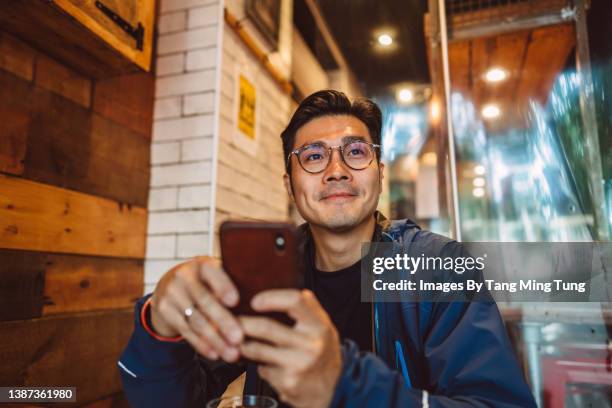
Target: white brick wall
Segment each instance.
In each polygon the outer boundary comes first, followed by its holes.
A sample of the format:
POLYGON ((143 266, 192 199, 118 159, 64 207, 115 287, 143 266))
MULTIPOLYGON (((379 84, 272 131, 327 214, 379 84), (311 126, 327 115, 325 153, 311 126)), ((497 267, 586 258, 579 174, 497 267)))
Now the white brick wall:
POLYGON ((147 248, 146 255, 147 259, 172 259, 175 257, 176 249, 176 237, 173 233, 169 235, 162 235, 156 236, 152 235, 147 238, 147 248))
POLYGON ((211 198, 211 186, 208 184, 199 185, 180 187, 178 191, 178 208, 184 209, 189 208, 197 208, 201 202, 209 202, 211 198))
POLYGON ((154 122, 153 131, 153 138, 154 142, 157 142, 173 140, 182 140, 189 138, 207 136, 212 136, 214 129, 214 119, 213 115, 199 115, 199 116, 183 118, 171 120, 160 120, 154 122))
POLYGON ((216 55, 216 49, 210 48, 205 48, 187 52, 186 59, 186 65, 187 71, 194 71, 209 68, 215 67, 216 55))
POLYGON ((151 167, 147 247, 145 265, 145 293, 151 292, 160 278, 174 266, 194 256, 210 254, 210 228, 213 196, 211 187, 214 155, 215 108, 217 75, 217 50, 221 48, 218 43, 222 38, 220 31, 223 27, 220 0, 161 0, 156 61, 156 90, 154 110, 153 139, 151 149, 151 167))
MULTIPOLYGON (((288 197, 283 185, 284 165, 280 134, 287 122, 291 113, 291 102, 289 96, 282 91, 250 53, 231 29, 226 26, 223 32, 223 48, 220 111, 220 129, 217 159, 217 177, 215 211, 215 224, 219 225, 222 220, 228 218, 240 218, 266 220, 288 220, 288 197), (247 154, 236 145, 235 133, 235 83, 236 73, 243 64, 247 64, 256 87, 258 117, 257 152, 254 156, 247 154)), ((215 234, 214 252, 218 255, 218 230, 215 234)))
POLYGON ((202 94, 186 95, 184 98, 183 114, 187 116, 188 115, 207 113, 212 113, 214 108, 214 93, 212 92, 200 93, 202 94))
POLYGON ((160 34, 164 34, 172 32, 181 31, 185 29, 187 25, 187 11, 178 11, 173 13, 164 14, 160 17, 159 22, 158 29, 160 34))
POLYGON ((200 8, 190 9, 188 13, 188 28, 190 29, 204 26, 215 25, 217 22, 218 8, 218 4, 212 5, 200 8))
POLYGON ((163 119, 180 117, 182 108, 182 97, 169 97, 171 98, 158 99, 156 100, 154 110, 154 119, 163 119))
POLYGON ((211 137, 201 138, 182 141, 182 145, 181 156, 183 161, 202 160, 211 159, 212 157, 213 140, 211 137))
MULTIPOLYGON (((156 61, 156 86, 151 164, 147 249, 145 265, 145 293, 152 291, 160 278, 175 265, 197 255, 218 254, 218 224, 230 218, 288 220, 288 199, 282 180, 284 169, 281 144, 279 136, 291 113, 291 99, 277 85, 241 41, 223 21, 223 2, 219 0, 161 0, 156 61), (242 150, 233 136, 235 129, 235 82, 237 69, 246 63, 257 90, 258 130, 256 155, 250 155, 242 150)), ((239 19, 244 16, 242 0, 224 2, 239 19)), ((289 55, 285 41, 280 41, 281 51, 270 56, 273 61, 283 61, 283 55, 289 55)), ((291 24, 291 16, 284 13, 282 18, 291 24)), ((280 72, 289 72, 287 66, 280 66, 280 72)), ((258 42, 263 37, 254 33, 258 42)))
POLYGON ((213 4, 217 4, 219 2, 216 0, 161 0, 161 6, 160 4, 161 13, 164 14, 171 11, 186 9, 191 9, 205 5, 213 4))
POLYGON ((200 48, 211 47, 216 45, 217 35, 217 25, 173 33, 161 35, 158 39, 158 55, 164 55, 181 51, 185 51, 200 48))
POLYGON ((188 258, 196 256, 208 252, 209 241, 209 237, 207 233, 202 234, 184 234, 178 236, 177 253, 178 258, 188 258))
POLYGON ((150 189, 149 194, 148 210, 151 211, 165 210, 172 209, 176 209, 178 200, 179 190, 177 187, 168 187, 164 188, 154 188, 150 189))
POLYGON ((170 74, 174 74, 183 72, 185 63, 185 54, 179 53, 165 56, 157 59, 156 71, 157 77, 170 74))
POLYGON ((178 210, 180 211, 157 212, 149 214, 148 231, 149 234, 166 234, 184 232, 207 232, 209 223, 209 210, 178 210))
POLYGON ((179 142, 171 142, 169 143, 161 143, 153 144, 151 148, 151 164, 155 165, 157 164, 174 163, 179 161, 180 155, 180 149, 181 147, 179 142))
POLYGON ((163 77, 158 79, 156 82, 156 97, 158 98, 175 95, 183 95, 191 93, 214 90, 215 82, 215 70, 209 68, 209 70, 177 75, 163 77))
MULTIPOLYGON (((209 183, 211 180, 211 165, 210 161, 199 161, 192 163, 184 163, 173 165, 166 165, 154 166, 151 170, 151 178, 150 183, 151 187, 173 186, 194 184, 209 183)), ((210 206, 210 202, 205 204, 210 206)))

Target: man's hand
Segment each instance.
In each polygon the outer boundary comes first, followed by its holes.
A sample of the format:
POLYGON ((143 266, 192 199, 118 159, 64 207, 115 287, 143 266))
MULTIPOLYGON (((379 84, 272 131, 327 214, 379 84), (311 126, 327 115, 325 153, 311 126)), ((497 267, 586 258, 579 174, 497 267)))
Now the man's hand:
POLYGON ((296 407, 326 408, 330 403, 342 368, 339 336, 329 317, 312 292, 308 290, 279 289, 261 292, 252 299, 252 308, 261 312, 284 312, 297 322, 293 327, 289 327, 269 318, 261 317, 241 316, 239 319, 246 336, 256 340, 247 339, 240 347, 241 354, 249 359, 262 363, 258 370, 259 374, 277 391, 281 400, 296 407))
POLYGON ((180 334, 199 353, 211 359, 223 358, 227 363, 238 360, 239 353, 237 345, 243 341, 243 332, 237 320, 227 308, 236 305, 239 299, 238 291, 216 259, 208 257, 197 257, 171 269, 160 280, 155 289, 151 303, 151 321, 154 331, 163 336, 172 337, 180 334), (184 310, 190 307, 194 312, 187 321, 184 310))

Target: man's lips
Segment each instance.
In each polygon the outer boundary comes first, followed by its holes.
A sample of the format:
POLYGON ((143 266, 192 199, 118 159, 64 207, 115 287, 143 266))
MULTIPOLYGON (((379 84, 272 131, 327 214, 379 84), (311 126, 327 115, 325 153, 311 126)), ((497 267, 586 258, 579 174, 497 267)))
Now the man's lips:
POLYGON ((333 193, 322 196, 322 200, 339 199, 356 197, 356 194, 354 194, 346 192, 340 192, 336 193, 333 193))

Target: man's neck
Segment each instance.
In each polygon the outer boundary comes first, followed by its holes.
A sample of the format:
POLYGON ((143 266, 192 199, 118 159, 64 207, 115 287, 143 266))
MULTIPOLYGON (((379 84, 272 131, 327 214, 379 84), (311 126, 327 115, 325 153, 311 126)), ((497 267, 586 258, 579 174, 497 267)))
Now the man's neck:
POLYGON ((313 225, 310 225, 315 247, 315 267, 321 271, 337 271, 348 267, 354 264, 361 259, 361 251, 362 243, 371 241, 374 231, 376 223, 374 214, 350 230, 339 232, 313 225))

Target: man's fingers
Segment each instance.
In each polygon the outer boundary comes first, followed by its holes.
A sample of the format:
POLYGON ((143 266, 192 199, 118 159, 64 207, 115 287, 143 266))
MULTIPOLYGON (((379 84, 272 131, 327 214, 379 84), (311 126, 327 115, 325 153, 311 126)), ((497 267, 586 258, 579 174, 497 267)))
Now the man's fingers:
POLYGON ((206 257, 197 257, 198 276, 208 285, 209 285, 212 291, 226 306, 231 307, 235 306, 238 302, 239 298, 239 294, 237 289, 223 269, 222 269, 220 261, 206 257))
POLYGON ((289 347, 297 345, 303 337, 302 335, 297 333, 287 326, 267 317, 249 316, 240 316, 239 321, 244 331, 245 336, 246 336, 267 341, 281 347, 289 347))
POLYGON ((321 316, 325 314, 315 296, 310 290, 284 289, 274 289, 261 292, 254 296, 251 303, 254 310, 262 312, 277 311, 286 313, 295 320, 310 323, 316 323, 320 322, 321 316))
POLYGON ((211 360, 215 360, 219 358, 219 356, 206 341, 201 338, 198 334, 192 331, 188 330, 182 334, 183 338, 196 350, 196 352, 206 357, 211 360))
POLYGON ((299 380, 296 376, 288 375, 285 369, 279 367, 259 365, 257 369, 260 377, 268 382, 276 391, 280 399, 284 402, 290 404, 292 399, 298 392, 301 385, 299 380))
POLYGON ((166 304, 161 307, 169 308, 168 310, 164 310, 165 318, 171 326, 175 328, 184 339, 199 353, 211 359, 218 359, 218 354, 212 348, 206 339, 199 333, 194 331, 181 313, 172 305, 166 304))
POLYGON ((195 278, 191 275, 185 275, 184 280, 184 284, 192 299, 195 299, 194 303, 203 314, 218 327, 225 338, 234 344, 238 344, 242 341, 243 335, 242 331, 238 322, 231 312, 218 302, 216 298, 195 278))
POLYGON ((206 318, 204 314, 197 308, 187 303, 183 300, 175 303, 176 309, 187 326, 187 329, 182 323, 180 327, 184 332, 192 331, 208 343, 211 348, 226 361, 234 361, 238 356, 238 350, 234 347, 226 342, 215 326, 215 323, 206 318), (189 316, 189 320, 185 319, 185 309, 191 308, 193 313, 189 316))
POLYGON ((280 366, 291 364, 298 358, 297 352, 286 348, 281 348, 255 341, 248 341, 242 343, 239 347, 240 353, 245 357, 254 361, 269 365, 280 366))
POLYGON ((174 285, 167 290, 173 294, 169 298, 169 302, 174 310, 174 313, 168 311, 165 315, 171 315, 169 323, 173 325, 180 331, 182 335, 188 331, 192 331, 201 337, 217 354, 221 356, 227 361, 233 361, 239 356, 236 348, 227 343, 215 327, 215 323, 207 319, 197 307, 194 307, 192 301, 184 289, 178 285, 174 285), (184 312, 188 308, 192 308, 192 315, 187 320, 184 312))

